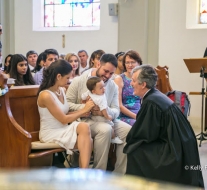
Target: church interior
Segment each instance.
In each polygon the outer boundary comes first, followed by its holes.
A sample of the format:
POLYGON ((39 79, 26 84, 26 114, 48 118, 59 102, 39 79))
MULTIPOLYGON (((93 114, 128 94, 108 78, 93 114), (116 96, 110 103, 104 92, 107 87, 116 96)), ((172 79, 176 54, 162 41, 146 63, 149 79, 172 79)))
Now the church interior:
MULTIPOLYGON (((49 29, 41 27, 41 4, 44 0, 0 0, 0 22, 3 27, 3 32, 0 38, 2 45, 2 64, 5 57, 9 54, 20 53, 24 55, 30 50, 34 50, 39 53, 49 48, 55 48, 60 53, 66 54, 70 52, 77 52, 81 49, 86 50, 89 55, 95 50, 102 49, 107 53, 115 54, 120 51, 136 50, 141 56, 144 64, 149 64, 155 67, 159 66, 168 68, 168 79, 172 90, 185 91, 189 98, 191 105, 190 111, 188 119, 196 135, 202 134, 202 140, 198 139, 198 146, 204 182, 207 189, 207 104, 206 100, 207 84, 207 79, 200 77, 200 69, 192 70, 192 65, 186 64, 184 60, 196 59, 195 63, 204 57, 204 53, 207 47, 206 33, 207 29, 207 24, 199 24, 198 12, 199 0, 187 0, 183 1, 177 0, 101 0, 100 24, 100 28, 95 30, 75 30, 49 29), (109 16, 108 4, 117 4, 118 8, 118 13, 114 16, 109 16), (204 92, 203 96, 200 94, 204 92)), ((159 183, 148 181, 138 178, 129 179, 129 184, 120 176, 110 176, 110 173, 106 175, 102 181, 104 174, 99 171, 91 171, 91 179, 87 176, 90 174, 83 170, 77 171, 72 169, 69 173, 64 171, 65 178, 55 178, 60 171, 53 168, 49 171, 41 170, 33 170, 31 176, 51 176, 42 180, 42 183, 38 184, 39 179, 36 181, 37 189, 48 187, 53 184, 52 177, 58 181, 53 187, 63 180, 62 189, 67 188, 67 181, 73 173, 76 179, 82 180, 79 185, 76 181, 71 184, 72 189, 82 189, 86 178, 91 181, 100 178, 101 186, 96 181, 93 187, 99 189, 132 189, 136 188, 145 189, 190 189, 190 187, 177 186, 173 184, 159 183), (140 186, 135 186, 136 180, 140 182, 140 186), (123 184, 119 184, 119 179, 123 179, 123 184), (113 186, 109 184, 118 184, 113 186), (44 184, 48 186, 40 186, 44 184)), ((14 104, 20 108, 18 110, 10 105, 13 114, 17 117, 24 111, 21 107, 25 103, 27 98, 34 96, 37 92, 37 88, 31 88, 30 93, 24 93, 24 86, 20 92, 14 89, 11 93, 11 100, 5 98, 5 102, 9 102, 14 104), (17 101, 14 96, 25 97, 17 101)), ((32 139, 38 139, 38 133, 27 133, 27 128, 23 130, 19 128, 20 125, 27 126, 32 120, 34 128, 37 123, 34 118, 27 118, 21 117, 18 119, 17 128, 23 135, 19 135, 20 141, 24 142, 23 147, 28 143, 27 147, 31 146, 31 141, 25 141, 30 135, 32 139)), ((22 171, 10 168, 12 171, 5 171, 4 167, 0 166, 0 179, 4 176, 8 179, 7 183, 20 181, 30 175, 28 171, 22 171)), ((14 153, 7 153, 12 155, 10 159, 15 159, 14 166, 17 163, 26 163, 26 157, 20 158, 16 158, 14 153)), ((1 110, 4 105, 7 110, 9 105, 0 103, 0 127, 2 127, 1 121, 5 116, 1 110)), ((63 151, 60 147, 55 147, 56 149, 49 152, 56 154, 63 151)), ((17 152, 27 155, 29 150, 23 150, 20 148, 17 152)), ((44 152, 31 154, 29 158, 37 157, 44 152)), ((48 156, 46 161, 52 162, 52 158, 48 156)), ((6 163, 6 160, 0 158, 0 163, 6 163)), ((0 139, 0 146, 4 146, 4 142, 0 139)), ((5 185, 0 181, 0 187, 5 185)), ((20 187, 21 183, 18 183, 16 187, 20 187)), ((204 71, 207 70, 207 62, 204 71)), ((25 179, 21 182, 25 185, 25 179)), ((92 188, 86 185, 86 189, 92 188)), ((5 119, 4 123, 10 122, 5 119)), ((45 169, 41 165, 40 169, 45 169)), ((1 151, 0 155, 5 153, 1 151)), ((9 109, 6 113, 10 113, 9 109)), ((9 149, 10 145, 6 145, 9 149)))

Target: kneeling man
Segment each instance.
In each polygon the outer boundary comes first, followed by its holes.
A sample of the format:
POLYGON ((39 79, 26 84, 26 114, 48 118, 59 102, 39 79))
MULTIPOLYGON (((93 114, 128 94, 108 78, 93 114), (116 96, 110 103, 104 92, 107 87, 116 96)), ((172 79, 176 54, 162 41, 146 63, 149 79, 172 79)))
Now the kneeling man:
POLYGON ((142 100, 141 108, 136 117, 136 121, 128 134, 126 141, 127 143, 123 150, 127 155, 127 169, 126 174, 135 175, 153 179, 166 181, 195 186, 204 187, 203 179, 202 175, 196 137, 189 122, 177 106, 164 94, 155 88, 156 83, 158 78, 156 72, 152 66, 148 65, 141 65, 133 69, 132 81, 131 84, 134 89, 134 95, 140 96, 142 100), (192 169, 193 166, 196 169, 192 169))

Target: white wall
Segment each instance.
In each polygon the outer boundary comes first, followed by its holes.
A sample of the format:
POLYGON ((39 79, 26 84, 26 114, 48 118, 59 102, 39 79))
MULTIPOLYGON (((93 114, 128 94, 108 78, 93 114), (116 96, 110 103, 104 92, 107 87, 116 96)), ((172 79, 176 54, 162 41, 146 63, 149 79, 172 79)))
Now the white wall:
MULTIPOLYGON (((166 65, 169 66, 170 80, 172 88, 177 90, 181 90, 189 93, 191 91, 201 91, 202 81, 198 74, 196 73, 193 74, 189 72, 183 60, 185 58, 199 58, 203 57, 204 51, 207 46, 207 39, 206 37, 207 33, 207 29, 186 29, 186 1, 182 0, 160 0, 160 9, 159 42, 159 64, 162 66, 166 65)), ((200 126, 201 110, 201 96, 190 95, 191 107, 190 119, 193 125, 200 126)))
POLYGON ((118 44, 118 50, 121 51, 126 51, 130 49, 136 50, 141 56, 144 61, 144 63, 147 59, 147 47, 148 23, 148 0, 119 0, 119 23, 118 44))
POLYGON ((4 57, 9 54, 15 52, 15 29, 14 22, 15 24, 14 9, 14 0, 1 0, 3 12, 2 22, 3 24, 3 36, 2 34, 3 40, 3 53, 4 57))
MULTIPOLYGON (((113 53, 117 53, 118 39, 117 35, 118 31, 118 17, 109 16, 108 11, 108 3, 117 3, 119 0, 101 0, 101 26, 100 30, 96 31, 77 31, 55 32, 50 32, 32 31, 32 16, 33 6, 32 0, 14 0, 14 37, 15 36, 13 43, 14 48, 13 52, 8 52, 9 49, 3 52, 5 56, 9 53, 19 53, 26 54, 27 51, 33 49, 40 53, 44 50, 48 48, 53 48, 57 49, 59 53, 76 52, 81 49, 85 49, 90 54, 97 49, 102 49, 107 52, 113 53), (62 48, 62 35, 65 34, 66 43, 65 48, 62 48)), ((6 1, 13 1, 13 0, 3 0, 6 5, 6 1)), ((8 24, 12 25, 12 23, 5 23, 8 24)), ((38 9, 37 12, 38 15, 38 9)))
POLYGON ((158 42, 159 30, 159 0, 119 0, 119 11, 118 44, 118 51, 126 51, 130 49, 136 50, 141 56, 144 63, 150 63, 155 66, 158 64, 158 46, 159 40, 158 42))

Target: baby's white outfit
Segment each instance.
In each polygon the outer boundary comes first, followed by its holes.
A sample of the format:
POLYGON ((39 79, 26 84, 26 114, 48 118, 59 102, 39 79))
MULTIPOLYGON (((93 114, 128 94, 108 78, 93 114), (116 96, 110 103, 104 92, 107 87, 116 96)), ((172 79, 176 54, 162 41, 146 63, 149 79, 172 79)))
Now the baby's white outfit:
MULTIPOLYGON (((100 110, 101 111, 105 109, 107 110, 108 107, 106 98, 105 94, 101 95, 92 94, 89 90, 87 91, 86 92, 82 94, 81 98, 83 99, 81 100, 86 100, 86 99, 89 95, 90 97, 95 104, 99 106, 100 110)), ((112 126, 114 126, 114 123, 111 121, 106 119, 105 117, 101 116, 91 116, 91 119, 95 121, 102 122, 106 122, 112 126)))

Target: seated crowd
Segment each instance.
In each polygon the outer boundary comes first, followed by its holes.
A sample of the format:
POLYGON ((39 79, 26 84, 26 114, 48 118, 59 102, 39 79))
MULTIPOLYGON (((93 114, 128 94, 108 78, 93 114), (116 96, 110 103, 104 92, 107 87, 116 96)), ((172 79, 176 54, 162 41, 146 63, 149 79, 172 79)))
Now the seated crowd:
MULTIPOLYGON (((194 165, 200 165, 200 161, 198 151, 196 138, 191 126, 187 119, 171 100, 156 89, 157 75, 155 69, 149 65, 142 65, 142 59, 138 52, 131 50, 124 52, 119 52, 114 55, 106 53, 102 50, 97 50, 92 53, 89 60, 87 51, 81 49, 77 54, 73 53, 63 54, 60 57, 56 49, 47 49, 39 54, 34 51, 29 51, 25 56, 21 54, 8 55, 5 60, 4 71, 0 73, 0 80, 3 72, 7 77, 15 79, 15 86, 40 84, 37 103, 40 116, 40 129, 39 138, 41 142, 54 142, 66 149, 67 154, 72 154, 71 149, 76 148, 80 151, 79 164, 80 168, 88 168, 92 151, 94 156, 93 168, 105 170, 107 167, 108 155, 111 143, 116 143, 116 161, 113 172, 124 174, 128 174, 183 184, 202 187, 204 186, 203 181, 202 172, 198 170, 192 171, 186 171, 184 167, 194 165)), ((0 92, 4 88, 0 86, 0 92)))

